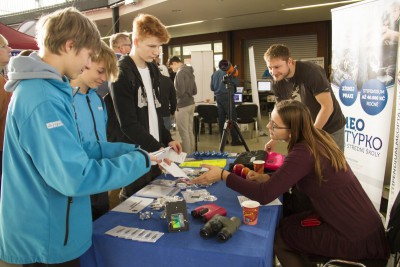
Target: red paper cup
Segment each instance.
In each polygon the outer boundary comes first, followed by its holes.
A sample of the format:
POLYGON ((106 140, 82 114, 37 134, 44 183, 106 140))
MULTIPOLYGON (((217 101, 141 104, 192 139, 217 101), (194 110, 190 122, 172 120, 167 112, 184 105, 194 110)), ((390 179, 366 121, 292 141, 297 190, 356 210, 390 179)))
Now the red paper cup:
POLYGON ((265 173, 264 172, 264 169, 265 161, 261 160, 254 160, 253 163, 253 170, 258 173, 261 174, 265 173))
POLYGON ((243 215, 243 220, 245 224, 250 225, 256 225, 258 221, 258 214, 260 203, 256 201, 251 200, 247 200, 243 202, 242 201, 243 215))

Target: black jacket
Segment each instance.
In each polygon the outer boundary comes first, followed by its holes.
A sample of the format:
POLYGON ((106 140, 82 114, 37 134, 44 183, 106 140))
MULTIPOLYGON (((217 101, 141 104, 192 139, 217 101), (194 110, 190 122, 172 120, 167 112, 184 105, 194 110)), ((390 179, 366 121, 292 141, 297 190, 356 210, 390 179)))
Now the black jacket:
MULTIPOLYGON (((138 107, 138 96, 144 85, 136 65, 130 56, 124 56, 118 61, 119 73, 118 79, 112 85, 110 89, 111 96, 114 107, 116 117, 118 121, 123 134, 119 140, 108 140, 111 141, 117 141, 130 143, 140 145, 142 149, 150 152, 158 150, 162 147, 167 146, 172 139, 169 130, 165 129, 160 111, 160 107, 156 108, 157 112, 160 138, 160 143, 149 133, 149 123, 148 110, 147 106, 138 107)), ((152 63, 146 63, 149 69, 155 96, 160 103, 159 82, 159 71, 156 65, 152 63)))
POLYGON ((177 103, 176 94, 174 85, 170 78, 161 74, 160 77, 160 84, 159 88, 160 88, 161 110, 161 115, 164 117, 169 117, 170 115, 174 115, 175 111, 176 111, 177 103))

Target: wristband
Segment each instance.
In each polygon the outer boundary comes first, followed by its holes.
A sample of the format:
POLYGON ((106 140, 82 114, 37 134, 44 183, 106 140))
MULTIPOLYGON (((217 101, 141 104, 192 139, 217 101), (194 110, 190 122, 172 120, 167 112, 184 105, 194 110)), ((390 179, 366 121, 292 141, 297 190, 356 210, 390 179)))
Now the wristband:
POLYGON ((221 177, 220 177, 222 181, 223 179, 223 175, 224 169, 222 169, 221 173, 221 177))

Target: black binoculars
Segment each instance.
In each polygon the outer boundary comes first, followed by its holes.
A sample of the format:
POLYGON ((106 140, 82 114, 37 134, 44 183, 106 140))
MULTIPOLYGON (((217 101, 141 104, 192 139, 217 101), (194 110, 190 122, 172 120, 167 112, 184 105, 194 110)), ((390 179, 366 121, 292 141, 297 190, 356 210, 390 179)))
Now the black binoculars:
POLYGON ((224 216, 218 214, 214 216, 201 228, 200 233, 200 235, 204 238, 208 238, 216 234, 219 241, 224 242, 228 240, 237 230, 241 224, 241 220, 239 218, 235 217, 230 218, 230 219, 224 216))

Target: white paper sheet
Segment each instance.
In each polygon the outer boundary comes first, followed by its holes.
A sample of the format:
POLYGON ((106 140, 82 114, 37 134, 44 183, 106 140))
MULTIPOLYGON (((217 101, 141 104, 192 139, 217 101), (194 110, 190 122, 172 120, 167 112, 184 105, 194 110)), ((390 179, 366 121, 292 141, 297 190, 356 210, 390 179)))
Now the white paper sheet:
POLYGON ((179 190, 181 189, 174 187, 164 186, 153 184, 149 184, 137 192, 136 193, 137 196, 145 197, 156 198, 167 196, 174 196, 181 191, 179 190))
POLYGON ((166 158, 167 158, 173 162, 181 163, 185 161, 187 154, 188 153, 182 152, 179 154, 176 152, 170 147, 167 147, 154 152, 149 153, 152 154, 150 155, 156 156, 158 160, 162 160, 166 158))
POLYGON ((174 163, 173 162, 169 165, 166 163, 161 161, 160 166, 173 176, 177 178, 188 178, 187 174, 177 165, 174 163))
POLYGON ((137 213, 144 209, 146 207, 153 202, 153 199, 149 198, 139 197, 135 196, 131 196, 123 202, 114 208, 112 211, 130 213, 137 213))

